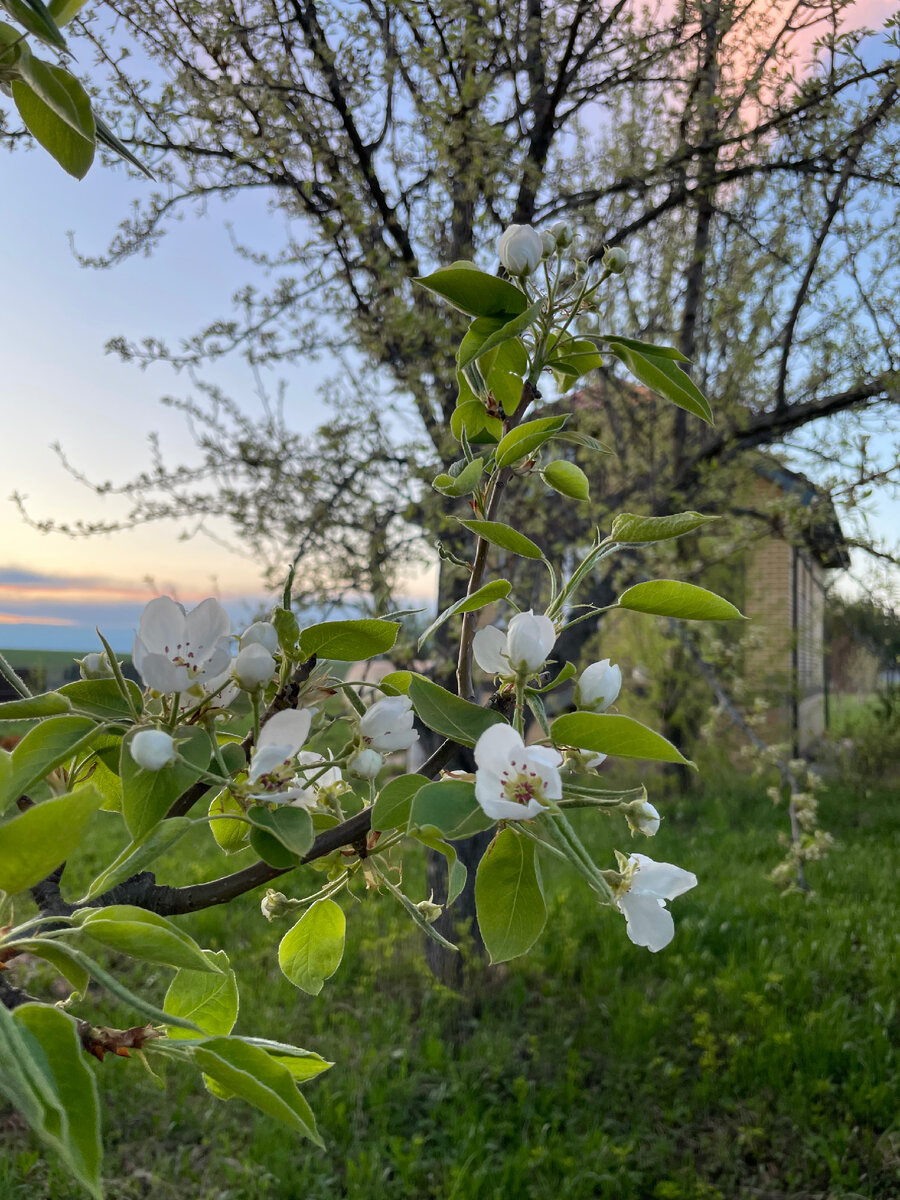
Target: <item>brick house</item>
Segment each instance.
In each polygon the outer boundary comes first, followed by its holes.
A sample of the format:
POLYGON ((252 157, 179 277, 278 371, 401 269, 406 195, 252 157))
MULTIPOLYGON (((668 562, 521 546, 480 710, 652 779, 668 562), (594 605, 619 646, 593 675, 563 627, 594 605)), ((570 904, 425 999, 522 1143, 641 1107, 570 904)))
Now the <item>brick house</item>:
POLYGON ((791 743, 796 754, 804 754, 824 732, 828 717, 828 663, 825 636, 825 600, 829 571, 849 567, 849 555, 831 499, 801 474, 770 460, 756 464, 753 505, 768 516, 768 531, 743 552, 745 613, 753 620, 753 634, 745 658, 745 674, 751 689, 766 696, 771 702, 768 736, 773 740, 791 743))

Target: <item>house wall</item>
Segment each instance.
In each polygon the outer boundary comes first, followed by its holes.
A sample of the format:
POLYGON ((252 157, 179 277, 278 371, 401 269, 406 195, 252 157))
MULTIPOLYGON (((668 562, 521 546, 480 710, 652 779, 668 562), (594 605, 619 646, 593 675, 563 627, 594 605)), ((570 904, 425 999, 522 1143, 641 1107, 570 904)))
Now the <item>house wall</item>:
POLYGON ((825 726, 824 590, 825 570, 805 551, 775 537, 763 539, 747 554, 745 614, 753 620, 745 668, 750 689, 767 697, 770 703, 766 734, 772 741, 795 743, 801 755, 823 734, 825 726))

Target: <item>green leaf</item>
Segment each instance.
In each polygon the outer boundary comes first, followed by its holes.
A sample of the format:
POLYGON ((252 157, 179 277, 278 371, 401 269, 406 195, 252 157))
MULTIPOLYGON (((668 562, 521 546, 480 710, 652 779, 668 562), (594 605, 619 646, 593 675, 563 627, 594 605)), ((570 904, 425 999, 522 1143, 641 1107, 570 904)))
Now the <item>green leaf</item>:
POLYGON ((451 416, 450 426, 452 434, 457 440, 461 440, 463 430, 471 443, 498 442, 502 435, 502 422, 499 418, 488 414, 482 401, 477 398, 458 404, 451 416))
POLYGON ((714 593, 695 585, 673 580, 660 580, 641 583, 626 590, 617 601, 618 607, 632 611, 689 620, 735 620, 745 619, 739 610, 732 604, 714 593))
POLYGON ((507 525, 499 522, 480 520, 463 520, 459 522, 469 530, 490 543, 517 555, 526 558, 538 560, 543 559, 543 553, 537 545, 524 535, 507 525))
MULTIPOLYGON (((96 1080, 83 1052, 75 1019, 53 1006, 27 1002, 15 1010, 13 1019, 37 1044, 42 1052, 41 1068, 45 1071, 61 1117, 58 1127, 58 1138, 45 1138, 60 1154, 66 1166, 91 1195, 102 1200, 100 1114, 96 1080)), ((35 1129, 40 1136, 44 1131, 40 1128, 35 1129)))
POLYGON ((66 1148, 60 1137, 64 1128, 65 1116, 46 1055, 38 1042, 4 1005, 0 1005, 0 1096, 5 1096, 39 1136, 56 1151, 65 1155, 66 1148))
POLYGON ((36 37, 58 49, 66 49, 66 42, 51 11, 39 0, 3 0, 3 6, 17 22, 36 37))
POLYGON ((616 756, 692 765, 667 739, 640 723, 623 715, 576 712, 558 717, 551 726, 552 737, 555 744, 616 756))
POLYGON ((540 317, 544 302, 540 298, 511 320, 489 329, 481 322, 492 318, 482 318, 475 321, 460 346, 457 361, 460 369, 522 333, 540 317))
MULTIPOLYGON (((231 1033, 238 1015, 239 997, 235 974, 224 951, 215 952, 207 950, 205 954, 209 961, 215 964, 220 973, 204 972, 183 968, 178 970, 169 987, 164 1002, 164 1008, 172 1015, 189 1019, 202 1029, 204 1033, 212 1035, 226 1035, 231 1033)), ((177 1026, 169 1026, 168 1036, 175 1039, 193 1037, 192 1033, 177 1026)))
POLYGON ((634 339, 618 336, 604 336, 600 339, 608 343, 616 343, 625 348, 635 352, 679 363, 690 361, 682 353, 675 348, 646 343, 634 339))
POLYGON ((605 337, 613 352, 640 381, 678 406, 709 423, 713 423, 712 411, 707 400, 686 373, 677 365, 677 361, 687 361, 675 352, 616 337, 605 337))
MULTIPOLYGON (((59 693, 70 701, 72 706, 104 721, 133 720, 133 711, 122 694, 115 678, 97 680, 79 680, 59 687, 59 693)), ((142 692, 132 680, 126 680, 125 684, 135 710, 140 714, 143 708, 142 692)))
POLYGON ((48 692, 36 696, 8 701, 0 703, 0 721, 38 719, 70 712, 72 707, 67 700, 57 692, 48 692))
POLYGON ((95 1076, 88 1066, 81 1044, 75 1019, 53 1006, 27 1002, 15 1010, 14 1019, 36 1039, 46 1056, 64 1118, 61 1140, 65 1148, 64 1160, 71 1171, 93 1196, 102 1198, 101 1168, 102 1154, 99 1101, 95 1076))
POLYGON ((63 26, 75 17, 88 0, 51 0, 48 7, 50 13, 59 27, 63 26))
POLYGON ((512 284, 482 271, 470 262, 458 261, 425 277, 416 278, 415 282, 450 301, 457 309, 474 317, 490 317, 504 315, 514 316, 523 312, 528 306, 526 295, 512 284))
POLYGON ((311 995, 318 995, 326 980, 336 972, 343 957, 346 923, 344 912, 332 899, 322 899, 315 902, 284 937, 279 945, 278 958, 280 969, 294 985, 311 995))
POLYGON ((287 805, 277 808, 273 811, 262 805, 257 805, 250 808, 247 814, 248 818, 256 828, 264 830, 275 838, 292 854, 301 857, 308 852, 314 841, 314 831, 310 813, 304 809, 287 805))
MULTIPOLYGON (((247 845, 250 831, 246 823, 230 817, 226 819, 210 820, 210 828, 214 838, 220 848, 227 854, 237 853, 247 845)), ((225 814, 244 815, 244 810, 229 790, 223 789, 209 804, 208 817, 216 817, 225 814)))
POLYGON ((315 1120, 307 1101, 299 1092, 290 1071, 262 1048, 234 1038, 214 1038, 193 1047, 192 1056, 201 1070, 232 1094, 246 1101, 267 1115, 285 1123, 320 1146, 324 1145, 316 1128, 315 1120))
POLYGON ((430 680, 417 675, 411 681, 408 694, 417 715, 423 723, 436 732, 462 745, 473 746, 482 733, 492 725, 503 722, 503 718, 498 712, 481 707, 451 693, 430 680))
POLYGON ((58 767, 69 761, 78 750, 85 748, 98 731, 95 722, 86 717, 74 716, 48 717, 28 732, 13 750, 9 762, 9 770, 0 784, 0 812, 58 767))
POLYGON ((581 501, 586 501, 590 499, 589 481, 584 472, 575 464, 564 459, 558 459, 547 464, 543 471, 543 479, 549 486, 562 495, 581 501))
POLYGON ((426 777, 418 774, 406 774, 389 781, 380 791, 372 808, 371 823, 372 830, 381 832, 407 827, 413 797, 428 781, 426 777))
POLYGON ((398 671, 390 672, 383 677, 380 682, 380 686, 387 695, 392 695, 407 694, 410 683, 414 673, 409 671, 398 671))
POLYGON ((418 642, 418 650, 422 648, 426 640, 452 616, 478 610, 490 604, 505 598, 509 595, 512 586, 507 580, 495 580, 484 585, 469 596, 466 596, 450 605, 432 623, 421 636, 418 642))
POLYGON ((239 1039, 244 1043, 262 1048, 274 1059, 286 1067, 296 1082, 305 1082, 331 1068, 334 1064, 316 1053, 290 1044, 254 1037, 246 1037, 239 1039))
POLYGON ((499 832, 488 847, 478 866, 475 885, 475 896, 478 924, 492 963, 501 963, 526 953, 537 940, 546 923, 546 908, 534 844, 507 827, 499 832))
MULTIPOLYGON (((70 956, 87 971, 91 978, 132 1010, 154 1024, 176 1024, 192 1030, 197 1033, 203 1032, 186 1019, 169 1014, 140 995, 127 988, 118 977, 112 974, 81 950, 67 943, 65 949, 70 956)), ((71 931, 66 931, 67 937, 71 931)))
POLYGON ((558 430, 562 429, 568 419, 568 415, 540 418, 519 425, 504 436, 495 451, 497 466, 502 468, 513 464, 528 456, 553 436, 558 430))
POLYGON ((46 940, 26 939, 15 942, 17 950, 32 954, 45 960, 62 976, 67 980, 74 990, 84 996, 90 981, 89 972, 72 957, 67 947, 58 942, 46 940))
POLYGON ((213 749, 209 737, 204 730, 196 726, 181 726, 174 733, 180 758, 155 772, 139 767, 130 753, 130 742, 137 730, 132 731, 121 743, 120 774, 123 788, 122 811, 130 833, 135 840, 141 839, 161 820, 177 798, 199 779, 200 774, 209 767, 213 749))
POLYGON ((578 445, 596 452, 606 454, 613 453, 612 449, 590 435, 568 430, 557 433, 556 440, 564 441, 578 445))
POLYGON ((421 829, 426 831, 433 830, 442 837, 453 841, 462 840, 493 827, 496 822, 487 817, 475 797, 474 784, 458 780, 443 780, 427 784, 419 789, 413 797, 409 822, 410 831, 421 829))
POLYGON ((315 655, 321 658, 342 661, 356 661, 384 654, 393 647, 400 627, 397 623, 374 619, 332 621, 309 626, 300 633, 300 652, 305 659, 315 655))
POLYGON ((618 514, 612 522, 610 538, 615 541, 629 544, 648 543, 681 536, 720 518, 689 511, 667 516, 644 516, 627 513, 618 514))
POLYGON ((427 847, 442 855, 446 859, 448 866, 448 888, 446 906, 452 905, 462 892, 465 886, 467 878, 467 869, 464 864, 459 861, 455 848, 449 843, 425 831, 418 831, 415 836, 417 840, 427 847))
POLYGON ((282 841, 271 833, 257 826, 253 826, 250 830, 249 837, 249 844, 258 856, 267 864, 279 870, 287 870, 300 864, 300 858, 285 847, 282 841))
POLYGON ((445 495, 456 497, 472 493, 479 484, 483 471, 483 458, 476 458, 471 462, 456 476, 446 473, 441 473, 433 480, 432 485, 436 490, 445 495))
POLYGON ((102 796, 95 787, 86 786, 74 792, 41 802, 0 826, 0 889, 10 894, 15 894, 41 881, 71 854, 80 845, 89 821, 102 802, 102 796))
POLYGON ((191 818, 182 815, 160 823, 141 839, 131 842, 119 855, 92 883, 83 899, 87 900, 118 885, 143 870, 178 842, 195 823, 191 818))
POLYGON ((276 607, 273 612, 271 620, 278 635, 279 644, 284 654, 291 658, 295 655, 300 634, 298 621, 294 613, 282 607, 276 607))
POLYGON ((220 972, 219 966, 207 960, 204 952, 194 940, 171 922, 156 914, 133 905, 114 905, 98 909, 78 910, 75 916, 81 931, 102 944, 116 951, 144 961, 177 968, 185 968, 206 972, 220 972))
POLYGON ((89 98, 80 83, 64 69, 32 58, 28 62, 27 83, 22 79, 13 80, 11 87, 14 101, 21 117, 29 131, 69 174, 79 179, 85 176, 93 161, 95 150, 95 125, 89 98))

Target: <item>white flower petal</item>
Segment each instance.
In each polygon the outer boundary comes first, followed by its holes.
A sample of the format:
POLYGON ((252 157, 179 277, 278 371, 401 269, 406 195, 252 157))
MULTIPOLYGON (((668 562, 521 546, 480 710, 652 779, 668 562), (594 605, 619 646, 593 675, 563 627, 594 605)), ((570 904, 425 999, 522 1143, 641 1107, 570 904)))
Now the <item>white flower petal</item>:
POLYGON ((575 700, 578 707, 597 712, 603 712, 612 705, 619 695, 622 684, 621 668, 611 664, 609 658, 589 665, 582 673, 575 688, 575 700))
POLYGON ((669 863, 657 862, 642 854, 632 854, 628 861, 636 866, 629 893, 651 895, 671 900, 697 886, 697 877, 692 873, 669 863))
POLYGON ((248 778, 251 783, 289 761, 293 756, 293 748, 289 745, 268 744, 259 748, 254 752, 248 773, 248 778))
POLYGON ((202 680, 205 684, 229 671, 232 661, 230 649, 225 645, 219 645, 214 649, 212 654, 197 673, 197 679, 202 680))
POLYGON ((630 891, 618 899, 618 906, 625 916, 627 937, 637 946, 645 947, 655 953, 662 949, 670 943, 674 935, 674 921, 671 915, 660 900, 653 896, 630 891))
POLYGON ((232 669, 235 679, 241 687, 249 691, 253 691, 270 680, 275 672, 276 666, 274 658, 261 644, 254 643, 240 651, 236 658, 232 669))
POLYGON ((270 745, 277 745, 288 750, 287 758, 296 754, 308 737, 312 719, 312 712, 308 709, 288 709, 275 714, 266 721, 262 727, 257 745, 258 750, 270 745))
POLYGON ((388 754, 403 750, 407 750, 419 740, 419 733, 414 729, 399 729, 392 732, 387 733, 373 740, 372 745, 379 753, 388 754))
POLYGON ((140 768, 156 772, 175 760, 177 753, 175 743, 171 735, 162 730, 144 729, 135 733, 129 744, 130 755, 140 768))
POLYGON ((278 635, 274 626, 270 622, 258 621, 250 625, 241 636, 240 641, 241 650, 251 644, 260 644, 273 655, 278 648, 278 635))
POLYGON ((153 598, 145 607, 140 618, 139 636, 149 652, 166 653, 175 653, 175 646, 184 640, 185 622, 185 612, 184 607, 167 596, 153 598))
POLYGON ((510 662, 506 656, 507 638, 505 634, 495 626, 490 625, 476 631, 473 640, 473 654, 478 666, 489 675, 511 674, 510 662))
POLYGON ((475 745, 474 754, 477 767, 499 775, 509 767, 512 756, 524 754, 524 743, 515 729, 504 723, 496 723, 482 733, 475 745))
POLYGON ((553 647, 556 637, 555 628, 552 621, 544 615, 536 615, 530 610, 513 617, 509 624, 507 636, 507 650, 509 661, 514 669, 532 672, 540 670, 553 647))
POLYGON ((562 790, 560 774, 555 764, 548 763, 540 752, 541 748, 527 748, 525 755, 525 771, 536 773, 541 780, 543 792, 547 799, 557 800, 561 798, 562 790))
POLYGON ((230 630, 230 619, 224 607, 214 598, 207 598, 187 614, 185 620, 185 635, 197 658, 202 653, 204 658, 209 656, 220 639, 228 637, 230 630))
POLYGON ((188 686, 186 670, 182 667, 176 666, 166 655, 159 653, 147 653, 142 656, 139 670, 145 686, 162 693, 167 693, 183 690, 188 686))
POLYGON ((476 789, 476 796, 485 814, 494 820, 515 820, 532 819, 546 811, 545 807, 537 800, 533 798, 525 805, 512 801, 503 800, 497 793, 479 795, 476 789))

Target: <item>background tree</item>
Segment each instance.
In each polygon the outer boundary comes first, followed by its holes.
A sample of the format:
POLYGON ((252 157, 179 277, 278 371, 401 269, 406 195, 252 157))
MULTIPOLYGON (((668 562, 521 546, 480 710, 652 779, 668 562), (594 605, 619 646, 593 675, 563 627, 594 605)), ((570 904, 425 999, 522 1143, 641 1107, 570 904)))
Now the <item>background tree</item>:
MULTIPOLYGON (((640 397, 624 417, 600 406, 622 454, 598 479, 589 524, 615 509, 662 512, 700 503, 713 476, 734 496, 723 467, 739 471, 745 454, 774 446, 811 461, 849 499, 874 482, 895 480, 898 454, 885 438, 895 424, 897 227, 897 22, 879 39, 845 31, 853 3, 737 4, 716 0, 643 10, 624 2, 513 0, 342 4, 300 0, 155 5, 148 0, 114 0, 80 28, 96 47, 110 112, 165 186, 122 226, 98 266, 153 247, 177 211, 246 191, 266 194, 287 224, 289 234, 277 252, 244 251, 282 276, 269 292, 242 290, 233 310, 173 347, 152 339, 111 343, 122 356, 143 364, 160 360, 196 370, 235 351, 256 364, 293 362, 312 352, 342 354, 370 367, 424 434, 424 449, 411 462, 447 463, 459 453, 448 431, 458 392, 453 346, 461 329, 420 292, 411 307, 413 280, 441 260, 473 257, 494 264, 493 241, 507 223, 571 222, 589 258, 622 246, 630 259, 624 307, 597 316, 650 341, 675 343, 715 405, 718 425, 705 433, 640 397), (153 66, 146 74, 133 68, 135 47, 153 66)), ((285 458, 259 453, 268 443, 265 417, 235 448, 226 437, 201 446, 209 473, 189 497, 191 513, 227 513, 246 534, 247 496, 266 497, 261 469, 283 477, 285 458), (223 497, 216 474, 231 469, 238 484, 223 497)), ((359 464, 339 437, 328 437, 335 477, 370 480, 368 519, 381 538, 416 513, 396 503, 367 449, 359 464)), ((129 522, 184 511, 178 469, 125 483, 136 504, 129 522)), ((284 537, 286 556, 322 525, 318 496, 311 494, 291 522, 261 506, 257 524, 284 537)), ((457 595, 461 577, 448 558, 441 563, 439 607, 457 595)), ((374 575, 368 589, 382 608, 391 602, 374 575)), ((390 405, 378 454, 390 456, 390 405)), ((339 581, 354 588, 369 572, 367 564, 339 581)))

